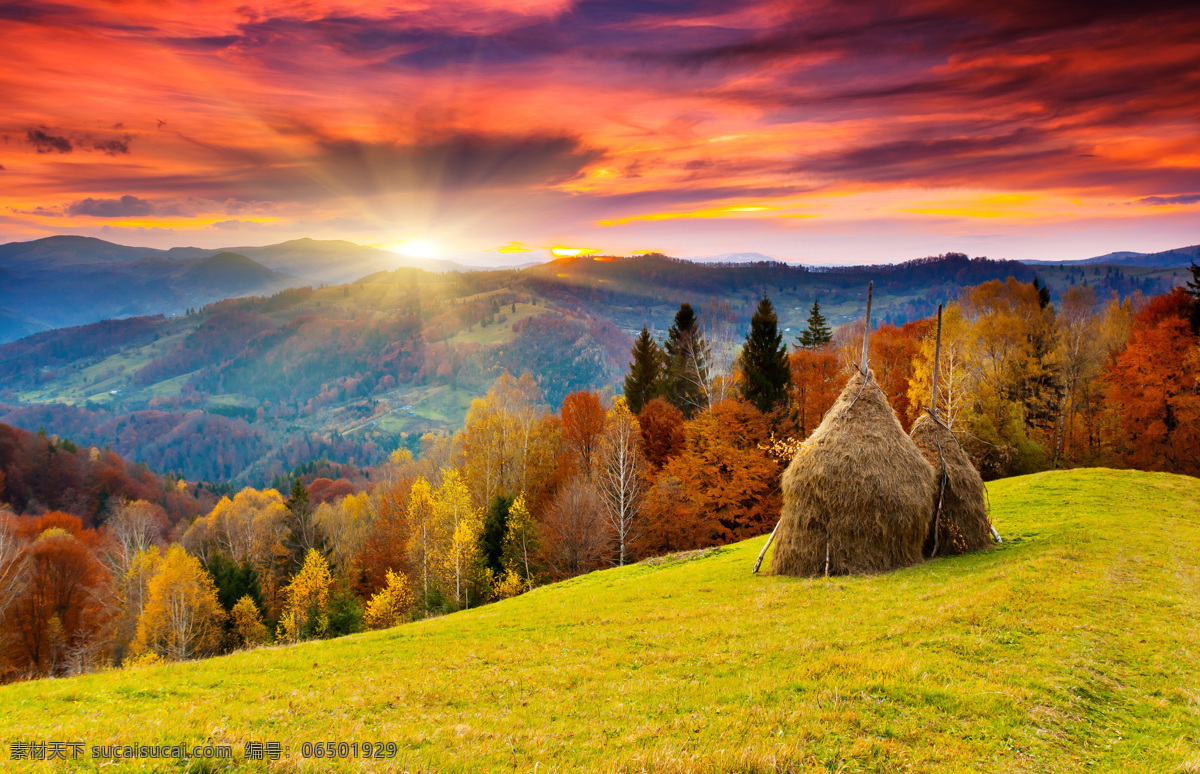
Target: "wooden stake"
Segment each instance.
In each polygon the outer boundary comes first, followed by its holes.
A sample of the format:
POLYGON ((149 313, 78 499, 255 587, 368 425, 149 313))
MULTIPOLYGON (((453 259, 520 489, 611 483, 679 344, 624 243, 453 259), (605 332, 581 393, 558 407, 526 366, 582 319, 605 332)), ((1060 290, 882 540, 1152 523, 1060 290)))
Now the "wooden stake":
POLYGON ((759 570, 764 557, 773 540, 779 525, 778 521, 775 527, 770 534, 765 544, 757 557, 752 574, 757 574, 759 570))
POLYGON ((871 318, 871 312, 873 289, 873 281, 869 283, 865 322, 866 322, 864 333, 863 347, 860 365, 860 372, 866 375, 868 367, 868 346, 871 318))
POLYGON ((942 321, 943 307, 940 303, 938 307, 937 329, 935 351, 935 356, 933 364, 932 379, 931 406, 931 413, 936 423, 938 419, 937 407, 938 391, 938 373, 940 369, 940 351, 942 328, 942 321))

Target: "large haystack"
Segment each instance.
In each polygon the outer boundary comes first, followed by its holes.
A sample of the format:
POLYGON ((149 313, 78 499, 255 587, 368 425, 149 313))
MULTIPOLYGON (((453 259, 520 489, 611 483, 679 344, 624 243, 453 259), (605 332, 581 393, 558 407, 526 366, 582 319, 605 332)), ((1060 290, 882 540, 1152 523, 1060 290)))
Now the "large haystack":
POLYGON ((920 562, 932 512, 935 472, 902 428, 882 389, 876 383, 872 374, 856 371, 831 409, 792 460, 783 477, 783 509, 776 531, 771 570, 773 574, 804 576, 882 572, 920 562))
POLYGON ((988 516, 982 479, 951 430, 928 414, 923 414, 913 425, 910 437, 935 471, 935 487, 933 497, 933 517, 929 525, 923 553, 927 557, 937 554, 962 554, 987 548, 992 542, 990 521, 988 516), (943 461, 945 473, 944 493, 942 487, 943 461), (937 507, 940 497, 941 503, 940 512, 937 507))

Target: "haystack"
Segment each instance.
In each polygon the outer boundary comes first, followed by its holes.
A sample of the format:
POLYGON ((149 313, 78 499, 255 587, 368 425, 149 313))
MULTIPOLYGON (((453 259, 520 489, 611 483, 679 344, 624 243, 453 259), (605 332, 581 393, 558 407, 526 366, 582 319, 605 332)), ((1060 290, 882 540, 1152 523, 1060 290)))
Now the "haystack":
POLYGON ((992 543, 992 530, 986 506, 983 483, 980 475, 950 429, 930 414, 924 414, 914 423, 911 433, 912 440, 935 471, 936 482, 932 502, 933 517, 929 523, 923 551, 926 557, 944 554, 962 554, 987 548, 992 543))
POLYGON ((931 518, 935 476, 932 468, 902 428, 885 395, 868 369, 856 371, 831 409, 793 458, 782 479, 783 503, 781 518, 775 532, 771 574, 800 576, 876 573, 919 563, 931 518))

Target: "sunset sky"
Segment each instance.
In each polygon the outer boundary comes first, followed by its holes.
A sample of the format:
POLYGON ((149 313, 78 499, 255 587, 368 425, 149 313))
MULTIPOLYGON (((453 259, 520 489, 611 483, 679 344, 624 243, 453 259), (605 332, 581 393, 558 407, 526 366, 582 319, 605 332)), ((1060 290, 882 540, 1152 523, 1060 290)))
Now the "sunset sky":
POLYGON ((1190 3, 937 0, 926 2, 568 2, 564 0, 433 2, 30 0, 0 4, 5 53, 0 68, 0 242, 73 232, 148 247, 264 244, 302 236, 347 239, 403 252, 472 261, 520 262, 545 259, 548 248, 587 248, 620 254, 653 250, 684 256, 756 251, 787 260, 833 263, 907 259, 954 250, 997 258, 1078 259, 1117 250, 1150 251, 1200 243, 1200 15, 1190 3))

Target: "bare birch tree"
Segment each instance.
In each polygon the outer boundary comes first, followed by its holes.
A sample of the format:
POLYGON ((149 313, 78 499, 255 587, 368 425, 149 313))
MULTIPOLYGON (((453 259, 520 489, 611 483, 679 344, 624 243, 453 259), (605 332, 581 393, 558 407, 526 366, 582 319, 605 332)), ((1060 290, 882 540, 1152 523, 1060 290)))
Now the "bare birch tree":
POLYGON ((629 411, 623 399, 619 397, 609 415, 609 419, 601 445, 595 472, 597 486, 616 545, 618 567, 625 564, 632 541, 636 539, 641 527, 641 502, 643 493, 645 461, 640 448, 641 438, 637 421, 629 411))
POLYGON ((26 576, 24 552, 19 542, 11 521, 13 517, 11 512, 0 511, 0 618, 2 618, 7 609, 14 601, 22 589, 26 576))

